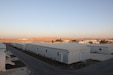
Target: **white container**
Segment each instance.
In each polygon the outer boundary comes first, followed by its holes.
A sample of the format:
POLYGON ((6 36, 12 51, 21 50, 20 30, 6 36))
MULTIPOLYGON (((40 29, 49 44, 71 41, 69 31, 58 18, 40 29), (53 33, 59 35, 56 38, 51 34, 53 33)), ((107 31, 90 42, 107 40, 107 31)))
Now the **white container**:
POLYGON ((44 57, 50 58, 50 59, 58 61, 64 63, 69 64, 74 63, 79 61, 83 61, 89 59, 90 55, 90 48, 88 47, 86 46, 88 45, 76 43, 52 43, 54 44, 50 43, 30 43, 26 44, 25 50, 26 49, 28 51, 35 53, 44 57))
POLYGON ((2 43, 0 43, 0 71, 5 71, 6 70, 5 67, 6 53, 5 54, 6 49, 6 45, 2 43))

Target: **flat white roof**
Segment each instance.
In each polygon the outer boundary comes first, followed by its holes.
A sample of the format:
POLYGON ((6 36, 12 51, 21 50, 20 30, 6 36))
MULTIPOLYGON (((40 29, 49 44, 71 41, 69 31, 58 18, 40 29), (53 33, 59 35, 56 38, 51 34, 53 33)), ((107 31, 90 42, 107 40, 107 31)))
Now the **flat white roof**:
POLYGON ((18 44, 25 45, 27 43, 19 42, 17 43, 15 44, 18 44))
POLYGON ((68 50, 68 51, 79 50, 84 50, 88 49, 87 45, 86 44, 72 43, 29 43, 32 44, 42 46, 54 48, 68 50))
POLYGON ((0 49, 5 49, 6 47, 6 45, 2 43, 0 43, 0 49))
POLYGON ((27 43, 21 42, 14 42, 11 44, 18 44, 25 45, 27 43))

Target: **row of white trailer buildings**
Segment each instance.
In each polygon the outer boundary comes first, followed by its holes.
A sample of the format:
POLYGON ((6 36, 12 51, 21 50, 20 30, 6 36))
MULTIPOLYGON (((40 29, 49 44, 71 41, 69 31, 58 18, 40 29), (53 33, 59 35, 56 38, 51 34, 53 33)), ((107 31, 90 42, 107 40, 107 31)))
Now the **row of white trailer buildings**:
POLYGON ((62 63, 71 64, 79 61, 83 61, 89 59, 90 59, 90 53, 94 53, 107 54, 112 54, 113 52, 113 44, 105 44, 103 45, 97 44, 98 45, 94 44, 90 45, 92 44, 87 44, 71 43, 11 43, 11 45, 17 48, 31 52, 41 56, 44 57, 51 58, 49 59, 55 60, 62 63))

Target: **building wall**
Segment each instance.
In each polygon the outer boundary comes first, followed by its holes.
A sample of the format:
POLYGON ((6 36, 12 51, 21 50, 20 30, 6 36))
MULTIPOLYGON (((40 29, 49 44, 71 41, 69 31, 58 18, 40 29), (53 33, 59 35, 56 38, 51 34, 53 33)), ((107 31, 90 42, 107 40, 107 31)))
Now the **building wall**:
POLYGON ((20 49, 25 50, 25 43, 15 43, 14 46, 20 49))
POLYGON ((88 49, 81 50, 80 53, 80 59, 79 57, 80 61, 84 61, 85 60, 90 59, 90 48, 86 48, 88 49))
POLYGON ((26 44, 26 50, 37 54, 41 56, 49 58, 53 60, 59 61, 60 62, 67 63, 68 61, 68 57, 67 59, 68 55, 68 51, 54 48, 47 47, 36 45, 30 44, 26 44))
POLYGON ((6 56, 6 52, 5 54, 6 49, 0 49, 0 71, 5 71, 5 64, 6 56))
POLYGON ((108 44, 108 46, 110 54, 113 54, 113 44, 108 44))
POLYGON ((95 53, 106 54, 110 54, 109 48, 108 47, 98 46, 92 46, 90 47, 91 53, 95 53))
POLYGON ((68 60, 68 64, 74 63, 79 61, 79 55, 80 51, 71 51, 73 52, 69 52, 68 60))
POLYGON ((70 52, 69 51, 68 64, 70 64, 80 61, 84 61, 90 58, 90 49, 88 48, 83 50, 78 50, 70 52))
POLYGON ((15 47, 16 45, 15 44, 17 43, 11 43, 11 45, 15 47))

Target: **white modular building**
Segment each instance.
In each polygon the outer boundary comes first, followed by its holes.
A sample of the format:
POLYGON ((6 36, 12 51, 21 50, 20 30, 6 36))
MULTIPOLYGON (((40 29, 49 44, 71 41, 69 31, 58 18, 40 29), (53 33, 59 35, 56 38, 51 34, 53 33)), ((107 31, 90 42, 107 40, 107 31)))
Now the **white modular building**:
POLYGON ((82 61, 86 60, 90 58, 90 48, 86 46, 88 45, 83 44, 73 43, 72 43, 30 43, 26 44, 25 50, 26 49, 28 51, 35 53, 44 57, 50 58, 50 59, 58 61, 63 63, 70 64, 80 61, 82 61))
POLYGON ((15 47, 15 44, 17 43, 14 42, 9 44, 14 47, 15 47))
POLYGON ((106 54, 113 54, 113 44, 91 44, 93 45, 89 45, 87 46, 91 48, 90 49, 91 53, 95 53, 106 54))
POLYGON ((5 62, 6 58, 6 52, 5 54, 6 49, 6 45, 2 43, 0 43, 0 71, 5 71, 6 69, 5 70, 5 66, 6 60, 5 62))
POLYGON ((25 50, 25 47, 26 43, 11 43, 11 45, 19 49, 25 50))

